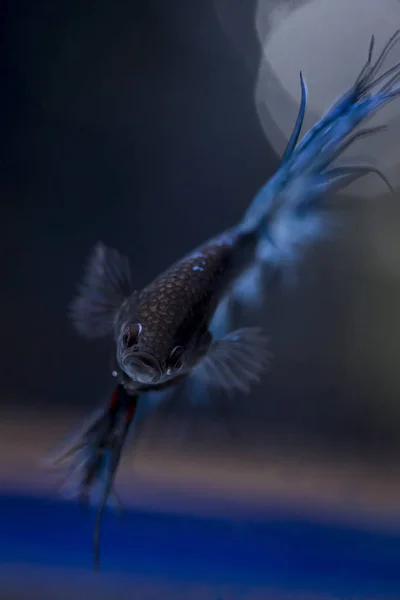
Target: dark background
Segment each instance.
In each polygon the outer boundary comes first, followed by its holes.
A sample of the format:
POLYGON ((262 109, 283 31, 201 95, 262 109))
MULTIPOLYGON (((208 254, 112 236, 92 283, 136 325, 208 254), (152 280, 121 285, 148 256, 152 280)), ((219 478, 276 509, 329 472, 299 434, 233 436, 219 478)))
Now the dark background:
MULTIPOLYGON (((1 95, 2 140, 1 175, 3 284, 1 288, 1 328, 2 334, 1 403, 10 408, 26 406, 54 411, 61 407, 95 406, 110 384, 108 346, 102 342, 88 343, 78 338, 67 322, 66 311, 89 249, 99 238, 130 256, 135 284, 139 288, 200 241, 234 223, 262 184, 280 164, 262 132, 254 103, 254 89, 261 55, 254 24, 255 3, 234 3, 228 36, 211 1, 146 2, 10 2, 2 6, 1 95)), ((260 314, 251 317, 271 334, 272 368, 249 402, 237 401, 240 418, 248 420, 241 430, 254 436, 296 430, 336 445, 361 446, 360 453, 385 449, 391 453, 397 443, 399 425, 397 360, 398 284, 371 268, 365 251, 372 239, 365 239, 364 224, 372 204, 342 200, 340 206, 346 205, 345 227, 335 242, 314 248, 298 267, 295 286, 276 285, 271 288, 260 314), (373 346, 370 367, 363 354, 373 346)), ((389 220, 393 223, 393 203, 386 201, 372 215, 374 222, 378 211, 380 232, 383 236, 389 220)))
MULTIPOLYGON (((278 164, 260 130, 252 99, 254 79, 230 46, 219 25, 211 2, 157 2, 101 3, 61 2, 11 3, 5 13, 2 58, 3 87, 3 203, 6 220, 2 219, 6 278, 3 300, 7 351, 3 357, 2 384, 5 395, 30 403, 80 403, 86 390, 96 396, 109 376, 97 343, 88 347, 73 334, 64 316, 87 253, 98 238, 130 255, 136 285, 140 288, 182 254, 207 237, 235 222, 259 186, 278 164)), ((254 43, 254 70, 257 65, 257 47, 254 43)), ((251 27, 251 2, 247 25, 251 27)))

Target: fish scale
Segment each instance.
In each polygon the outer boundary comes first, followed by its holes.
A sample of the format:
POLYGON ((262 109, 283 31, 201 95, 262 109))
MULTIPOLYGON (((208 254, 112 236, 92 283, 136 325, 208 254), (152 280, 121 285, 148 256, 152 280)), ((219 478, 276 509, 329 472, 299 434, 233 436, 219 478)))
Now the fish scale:
POLYGON ((192 317, 194 305, 203 313, 207 313, 212 293, 218 286, 218 279, 224 277, 224 264, 232 258, 232 244, 233 236, 223 244, 220 239, 212 240, 173 265, 142 291, 139 297, 139 320, 144 324, 143 339, 143 348, 151 347, 152 351, 162 355, 174 334, 182 325, 186 319, 192 317))

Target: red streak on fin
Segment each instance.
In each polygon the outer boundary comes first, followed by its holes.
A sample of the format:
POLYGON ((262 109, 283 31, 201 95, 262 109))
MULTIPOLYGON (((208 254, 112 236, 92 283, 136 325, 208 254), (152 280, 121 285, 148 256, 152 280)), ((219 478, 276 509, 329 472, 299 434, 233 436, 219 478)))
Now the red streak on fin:
POLYGON ((119 385, 118 385, 114 391, 111 398, 109 406, 110 409, 116 409, 119 402, 121 391, 121 389, 119 385))
POLYGON ((126 409, 125 414, 126 421, 129 422, 132 420, 136 412, 137 406, 137 402, 138 404, 137 398, 132 398, 129 405, 126 409))

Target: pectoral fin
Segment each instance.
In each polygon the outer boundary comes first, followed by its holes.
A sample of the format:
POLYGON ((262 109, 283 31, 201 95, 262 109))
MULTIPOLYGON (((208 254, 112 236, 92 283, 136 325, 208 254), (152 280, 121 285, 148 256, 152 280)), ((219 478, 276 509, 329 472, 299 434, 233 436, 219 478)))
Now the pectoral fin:
POLYGON ((267 338, 262 333, 262 329, 249 327, 236 330, 217 340, 212 343, 208 352, 193 372, 193 376, 197 378, 199 382, 211 387, 222 389, 229 393, 237 389, 248 394, 251 383, 259 381, 261 372, 267 367, 269 353, 266 349, 267 338))

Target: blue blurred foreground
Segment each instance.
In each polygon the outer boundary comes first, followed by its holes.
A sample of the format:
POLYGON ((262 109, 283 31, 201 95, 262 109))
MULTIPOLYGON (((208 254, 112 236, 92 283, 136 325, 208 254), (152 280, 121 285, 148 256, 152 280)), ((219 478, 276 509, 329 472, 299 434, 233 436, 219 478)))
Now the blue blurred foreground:
POLYGON ((219 600, 257 598, 353 598, 400 598, 400 532, 382 533, 319 522, 313 523, 290 515, 272 514, 262 520, 223 520, 126 510, 121 518, 108 510, 104 520, 100 574, 91 573, 94 513, 87 514, 74 503, 38 498, 3 495, 0 499, 0 598, 37 598, 44 599, 107 598, 159 599, 175 598, 219 600))

